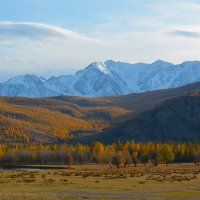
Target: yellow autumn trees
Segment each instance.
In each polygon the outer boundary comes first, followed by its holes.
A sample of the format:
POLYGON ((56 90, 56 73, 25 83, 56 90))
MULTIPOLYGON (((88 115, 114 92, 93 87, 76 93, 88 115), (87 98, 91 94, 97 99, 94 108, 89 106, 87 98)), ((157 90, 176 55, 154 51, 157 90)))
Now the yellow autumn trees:
POLYGON ((91 151, 97 155, 99 156, 103 154, 104 152, 104 145, 102 143, 98 142, 94 142, 91 147, 91 151))
POLYGON ((112 144, 106 145, 100 142, 95 142, 90 145, 79 144, 75 145, 58 144, 46 145, 39 144, 23 145, 0 145, 0 163, 4 165, 13 164, 17 165, 19 164, 23 165, 32 164, 65 164, 70 166, 72 163, 77 164, 86 164, 90 163, 97 164, 107 163, 111 168, 113 164, 118 167, 125 167, 126 165, 133 164, 136 166, 140 163, 146 165, 149 161, 156 166, 160 163, 164 163, 167 164, 171 162, 194 162, 199 165, 200 161, 200 143, 168 143, 138 142, 128 141, 124 143, 118 142, 112 144))
POLYGON ((159 151, 162 162, 163 160, 166 164, 167 167, 168 162, 174 161, 175 159, 175 153, 174 153, 172 148, 167 144, 163 145, 160 151, 159 151))

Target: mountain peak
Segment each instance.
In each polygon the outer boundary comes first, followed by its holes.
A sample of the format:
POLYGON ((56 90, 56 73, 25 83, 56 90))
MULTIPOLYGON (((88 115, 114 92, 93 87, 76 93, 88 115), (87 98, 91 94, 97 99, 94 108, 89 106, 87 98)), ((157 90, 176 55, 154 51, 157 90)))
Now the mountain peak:
POLYGON ((172 63, 161 60, 157 60, 150 65, 172 65, 172 63))
POLYGON ((42 83, 41 79, 36 76, 37 75, 31 74, 24 74, 26 75, 21 75, 10 78, 9 80, 4 83, 6 84, 21 85, 19 84, 26 85, 28 83, 42 84, 40 83, 42 83))
POLYGON ((181 64, 183 65, 190 65, 188 66, 195 65, 200 65, 200 61, 186 61, 181 64))
POLYGON ((117 63, 113 60, 107 60, 103 63, 105 63, 105 65, 109 65, 112 64, 110 65, 117 63))
POLYGON ((91 69, 95 69, 101 72, 102 73, 107 74, 111 73, 110 72, 105 63, 101 62, 95 62, 91 64, 86 68, 88 69, 93 68, 91 69))

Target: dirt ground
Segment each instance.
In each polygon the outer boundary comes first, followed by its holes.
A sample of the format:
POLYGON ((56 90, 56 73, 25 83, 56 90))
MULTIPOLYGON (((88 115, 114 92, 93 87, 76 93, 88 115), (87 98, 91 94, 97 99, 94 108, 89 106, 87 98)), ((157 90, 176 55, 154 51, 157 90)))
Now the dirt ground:
POLYGON ((0 200, 62 200, 97 199, 101 200, 124 199, 137 199, 142 200, 153 199, 160 200, 179 199, 185 199, 200 200, 200 166, 196 166, 193 164, 170 164, 169 166, 161 165, 155 167, 150 164, 145 167, 141 165, 137 167, 131 166, 121 169, 110 169, 108 165, 86 165, 72 166, 71 169, 61 170, 46 170, 24 171, 4 170, 0 170, 0 200))

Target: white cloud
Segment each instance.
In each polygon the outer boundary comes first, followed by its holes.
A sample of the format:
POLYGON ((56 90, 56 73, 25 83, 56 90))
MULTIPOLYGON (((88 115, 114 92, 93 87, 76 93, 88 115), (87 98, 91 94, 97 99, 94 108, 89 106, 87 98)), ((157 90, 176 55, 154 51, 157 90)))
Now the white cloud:
POLYGON ((4 21, 0 22, 0 38, 5 37, 12 37, 10 38, 20 37, 34 39, 43 39, 54 38, 52 37, 59 39, 73 39, 83 41, 95 42, 99 42, 101 41, 86 36, 86 35, 75 32, 67 29, 52 25, 42 23, 24 22, 15 22, 7 21, 4 21))
POLYGON ((103 42, 97 39, 66 29, 60 27, 47 24, 40 23, 22 22, 0 22, 0 67, 1 75, 0 79, 3 77, 11 76, 22 73, 33 73, 50 75, 64 73, 71 73, 75 71, 82 66, 86 65, 89 61, 91 62, 96 58, 95 53, 98 49, 103 47, 103 42))

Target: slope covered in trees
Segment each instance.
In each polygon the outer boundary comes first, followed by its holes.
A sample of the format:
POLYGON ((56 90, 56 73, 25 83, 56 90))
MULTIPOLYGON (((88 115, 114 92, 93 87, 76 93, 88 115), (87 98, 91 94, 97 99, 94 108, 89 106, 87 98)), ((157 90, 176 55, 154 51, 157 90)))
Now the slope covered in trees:
POLYGON ((55 143, 65 141, 73 137, 79 133, 89 133, 98 131, 102 129, 110 126, 111 121, 114 117, 122 115, 128 111, 122 108, 118 108, 113 106, 109 107, 82 108, 79 106, 72 103, 59 101, 55 100, 45 99, 32 99, 16 97, 6 98, 0 98, 0 143, 30 143, 34 142, 39 143, 46 143, 53 142, 55 143))
POLYGON ((193 142, 200 141, 200 92, 192 92, 192 93, 168 100, 164 101, 163 103, 148 111, 143 112, 135 117, 115 127, 104 133, 103 133, 101 137, 95 136, 98 138, 94 139, 110 143, 113 139, 117 140, 124 141, 132 139, 136 141, 191 141, 193 142))
POLYGON ((199 111, 198 107, 199 97, 200 83, 197 83, 174 89, 160 90, 146 93, 134 94, 122 96, 111 97, 91 98, 64 96, 34 99, 18 97, 0 97, 0 143, 49 143, 66 142, 77 143, 77 141, 89 143, 95 140, 112 143, 115 139, 125 140, 129 139, 144 140, 184 139, 189 140, 199 137, 198 131, 199 117, 199 111), (190 100, 180 103, 179 99, 189 98, 190 100), (185 122, 178 116, 183 114, 185 122), (168 116, 169 119, 166 124, 163 124, 168 116), (192 92, 193 95, 182 96, 192 92), (174 108, 176 113, 170 111, 174 108), (186 125, 190 122, 190 126, 186 125))

